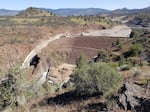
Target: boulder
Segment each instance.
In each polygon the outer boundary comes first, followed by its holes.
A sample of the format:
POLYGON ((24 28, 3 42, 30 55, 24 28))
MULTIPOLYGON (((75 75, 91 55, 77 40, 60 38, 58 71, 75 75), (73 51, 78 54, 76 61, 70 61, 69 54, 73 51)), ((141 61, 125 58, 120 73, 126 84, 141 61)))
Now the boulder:
MULTIPOLYGON (((138 111, 136 112, 140 111, 138 110, 141 109, 142 103, 141 100, 142 102, 144 98, 145 100, 146 96, 145 89, 140 86, 135 84, 131 82, 126 82, 121 89, 120 89, 118 98, 117 100, 119 107, 127 111, 127 110, 138 111)), ((143 108, 147 105, 145 104, 142 105, 144 105, 143 108)))
POLYGON ((23 95, 19 96, 17 98, 17 105, 22 106, 27 102, 25 96, 23 95))

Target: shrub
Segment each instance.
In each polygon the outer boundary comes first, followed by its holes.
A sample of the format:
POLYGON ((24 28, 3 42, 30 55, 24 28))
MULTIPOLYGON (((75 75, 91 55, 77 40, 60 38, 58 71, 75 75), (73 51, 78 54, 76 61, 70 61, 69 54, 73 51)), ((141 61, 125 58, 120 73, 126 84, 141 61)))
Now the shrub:
POLYGON ((116 43, 116 45, 119 45, 120 44, 120 40, 121 39, 117 38, 116 43))
POLYGON ((137 29, 133 29, 130 35, 130 38, 134 38, 135 39, 141 37, 145 32, 145 30, 137 29))
POLYGON ((76 61, 77 68, 78 66, 79 68, 83 65, 87 64, 88 62, 85 56, 84 55, 80 55, 80 56, 76 61))
POLYGON ((137 33, 136 35, 135 31, 132 31, 130 35, 130 38, 137 38, 137 33))
POLYGON ((108 60, 107 59, 107 55, 105 50, 103 49, 102 48, 99 52, 98 51, 97 58, 96 62, 100 61, 101 62, 107 62, 108 60))
POLYGON ((89 64, 84 65, 79 68, 77 68, 71 76, 71 83, 72 81, 77 91, 77 94, 82 95, 86 95, 86 96, 95 94, 96 93, 103 93, 103 94, 105 97, 110 96, 113 94, 115 94, 120 86, 121 82, 122 82, 122 78, 113 67, 108 64, 104 63, 94 63, 92 64, 87 65, 89 64))
POLYGON ((142 44, 138 44, 140 43, 136 44, 135 44, 130 47, 129 51, 131 56, 137 56, 141 53, 142 49, 142 44))
POLYGON ((23 81, 22 72, 18 67, 14 67, 13 69, 9 70, 9 71, 6 76, 6 78, 0 85, 0 110, 5 108, 9 106, 13 106, 18 104, 18 98, 22 96, 23 92, 23 86, 24 86, 22 82, 23 81))

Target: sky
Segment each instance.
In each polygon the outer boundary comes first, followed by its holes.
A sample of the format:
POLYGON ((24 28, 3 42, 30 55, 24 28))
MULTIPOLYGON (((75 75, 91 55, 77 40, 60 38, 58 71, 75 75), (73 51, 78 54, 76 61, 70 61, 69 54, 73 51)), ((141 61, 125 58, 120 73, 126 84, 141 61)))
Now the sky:
POLYGON ((112 10, 126 7, 127 8, 131 9, 138 8, 144 8, 150 6, 150 0, 1 0, 0 3, 0 9, 7 9, 20 10, 25 9, 29 7, 47 8, 55 9, 62 8, 99 8, 108 9, 112 10))

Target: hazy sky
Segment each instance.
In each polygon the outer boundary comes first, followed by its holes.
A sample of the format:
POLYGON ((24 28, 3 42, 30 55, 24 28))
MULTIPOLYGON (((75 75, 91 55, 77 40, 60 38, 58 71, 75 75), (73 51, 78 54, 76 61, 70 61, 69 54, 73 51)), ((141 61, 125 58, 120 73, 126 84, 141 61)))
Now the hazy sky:
POLYGON ((0 9, 18 9, 16 10, 24 9, 31 6, 33 7, 48 8, 58 9, 59 8, 97 8, 112 9, 116 9, 126 7, 130 9, 137 8, 142 8, 150 6, 150 0, 1 0, 0 3, 0 9))

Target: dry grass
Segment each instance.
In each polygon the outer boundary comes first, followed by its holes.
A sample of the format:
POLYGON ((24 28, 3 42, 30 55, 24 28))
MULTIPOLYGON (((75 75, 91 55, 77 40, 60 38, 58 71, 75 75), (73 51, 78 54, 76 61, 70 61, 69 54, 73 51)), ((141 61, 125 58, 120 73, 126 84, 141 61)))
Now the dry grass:
POLYGON ((18 24, 30 24, 37 23, 41 20, 38 18, 11 18, 10 21, 18 24))

